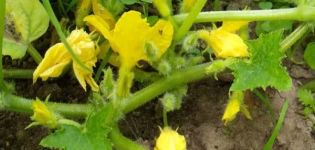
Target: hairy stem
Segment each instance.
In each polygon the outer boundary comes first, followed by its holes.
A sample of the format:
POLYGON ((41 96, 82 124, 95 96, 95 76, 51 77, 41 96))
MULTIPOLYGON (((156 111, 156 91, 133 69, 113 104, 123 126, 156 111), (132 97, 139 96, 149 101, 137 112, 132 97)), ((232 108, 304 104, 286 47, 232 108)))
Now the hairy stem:
POLYGON ((30 44, 27 50, 27 51, 37 64, 39 64, 42 60, 43 59, 39 52, 30 44))
POLYGON ((3 69, 3 72, 4 78, 8 78, 23 79, 32 79, 33 74, 34 70, 30 69, 3 69))
POLYGON ((0 89, 5 91, 6 87, 4 83, 3 70, 2 59, 2 55, 3 39, 5 27, 5 12, 6 4, 6 0, 0 0, 0 89))
POLYGON ((175 40, 176 41, 180 41, 186 34, 189 30, 193 24, 196 18, 200 12, 207 1, 205 0, 198 0, 195 4, 192 9, 187 16, 179 28, 176 32, 175 37, 174 36, 175 40))
MULTIPOLYGON (((314 19, 315 13, 315 7, 302 5, 294 8, 279 9, 263 10, 248 10, 238 11, 234 10, 228 11, 213 11, 203 12, 199 13, 199 14, 195 20, 195 22, 206 22, 227 21, 237 21, 241 20, 252 21, 260 21, 273 20, 277 21, 282 20, 288 20, 307 21, 311 21, 314 19)), ((184 21, 188 16, 188 14, 180 14, 174 16, 175 21, 179 23, 184 21)))

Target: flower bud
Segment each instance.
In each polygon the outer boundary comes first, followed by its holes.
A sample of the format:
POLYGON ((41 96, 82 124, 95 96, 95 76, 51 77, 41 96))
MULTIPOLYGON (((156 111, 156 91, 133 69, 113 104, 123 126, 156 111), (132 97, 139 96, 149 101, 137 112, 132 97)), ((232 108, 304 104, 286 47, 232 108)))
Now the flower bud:
POLYGON ((32 108, 34 112, 33 116, 30 118, 33 120, 38 124, 42 125, 47 126, 50 128, 55 128, 57 125, 57 118, 53 112, 49 110, 45 104, 38 99, 35 100, 37 101, 32 102, 32 108))
POLYGON ((156 142, 156 146, 155 146, 154 150, 186 150, 186 141, 184 136, 177 133, 177 131, 175 131, 168 127, 164 127, 163 131, 162 129, 161 132, 161 133, 156 142))

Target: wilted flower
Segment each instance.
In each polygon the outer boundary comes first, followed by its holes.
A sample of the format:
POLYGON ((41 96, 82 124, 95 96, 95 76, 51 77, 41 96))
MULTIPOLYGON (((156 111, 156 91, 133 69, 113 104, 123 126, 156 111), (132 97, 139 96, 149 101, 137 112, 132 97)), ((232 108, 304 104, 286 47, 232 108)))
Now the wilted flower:
POLYGON ((34 113, 32 117, 31 117, 35 122, 37 124, 44 125, 50 128, 55 128, 57 125, 57 119, 54 113, 48 109, 46 105, 38 99, 36 99, 36 100, 32 102, 32 108, 34 113))
POLYGON ((244 96, 243 92, 238 91, 234 91, 231 96, 225 109, 224 116, 223 114, 222 120, 223 120, 225 125, 229 122, 235 119, 236 116, 239 111, 243 112, 245 116, 249 119, 251 119, 251 117, 249 111, 248 112, 247 108, 243 102, 244 96))
POLYGON ((209 47, 210 46, 213 50, 214 54, 219 58, 238 57, 247 57, 249 56, 248 49, 247 45, 246 45, 241 37, 235 33, 238 30, 243 26, 247 25, 248 23, 249 22, 241 21, 225 21, 227 22, 223 22, 223 24, 220 28, 210 31, 202 30, 198 32, 200 38, 206 41, 209 47))
MULTIPOLYGON (((58 43, 48 49, 43 60, 41 62, 37 67, 33 74, 33 82, 35 83, 38 77, 42 78, 42 80, 46 80, 50 77, 56 77, 60 76, 63 71, 70 62, 72 62, 73 69, 76 77, 82 87, 86 90, 86 81, 90 85, 93 91, 98 91, 98 86, 92 77, 92 72, 88 72, 85 70, 74 61, 73 62, 70 54, 67 50, 63 43, 58 43)), ((82 30, 73 30, 67 40, 74 51, 83 64, 91 70, 95 64, 97 60, 97 55, 98 51, 95 48, 95 44, 90 38, 88 34, 82 30)))
POLYGON ((155 146, 154 150, 186 150, 186 141, 184 136, 177 133, 177 131, 175 131, 168 127, 164 127, 163 131, 162 129, 161 132, 161 133, 156 142, 156 146, 155 146))

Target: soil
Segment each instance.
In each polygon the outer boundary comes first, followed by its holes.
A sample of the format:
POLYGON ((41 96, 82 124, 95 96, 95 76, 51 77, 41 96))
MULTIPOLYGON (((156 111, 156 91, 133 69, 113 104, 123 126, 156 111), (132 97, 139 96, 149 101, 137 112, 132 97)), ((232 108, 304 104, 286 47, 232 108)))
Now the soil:
MULTIPOLYGON (((186 137, 189 150, 260 150, 264 145, 270 136, 275 124, 275 120, 267 109, 260 102, 257 97, 250 93, 247 93, 246 100, 250 110, 253 120, 246 119, 243 115, 239 114, 235 120, 226 126, 220 121, 227 102, 230 83, 225 79, 218 81, 211 79, 204 80, 190 84, 188 93, 183 102, 181 109, 170 113, 169 116, 169 125, 186 137)), ((286 64, 293 79, 293 86, 291 90, 287 92, 277 92, 271 89, 267 89, 266 94, 270 100, 274 111, 277 115, 285 99, 289 100, 289 108, 285 118, 284 124, 273 148, 275 150, 311 150, 315 149, 315 141, 313 129, 312 130, 313 123, 305 118, 301 113, 302 107, 298 102, 296 98, 297 87, 302 83, 315 78, 315 73, 303 65, 292 64, 288 61, 286 64)), ((49 133, 49 130, 43 127, 35 127, 28 129, 24 128, 31 123, 29 115, 3 111, 0 111, 0 150, 44 150, 39 145, 40 140, 49 133)), ((33 85, 31 80, 15 80, 16 94, 28 98, 33 98, 38 97, 42 99, 51 94, 51 101, 74 103, 87 103, 87 95, 75 80, 71 74, 65 74, 62 78, 51 80, 45 82, 39 81, 33 85)), ((157 99, 128 114, 120 123, 120 127, 124 135, 141 143, 152 149, 155 140, 159 133, 159 126, 162 126, 161 105, 157 99)), ((5 68, 34 68, 37 64, 28 56, 19 61, 13 61, 8 58, 4 58, 5 68)), ((231 2, 223 1, 222 7, 225 9, 239 9, 246 5, 251 6, 252 0, 235 1, 231 2)), ((297 58, 301 58, 301 52, 298 51, 297 58)))

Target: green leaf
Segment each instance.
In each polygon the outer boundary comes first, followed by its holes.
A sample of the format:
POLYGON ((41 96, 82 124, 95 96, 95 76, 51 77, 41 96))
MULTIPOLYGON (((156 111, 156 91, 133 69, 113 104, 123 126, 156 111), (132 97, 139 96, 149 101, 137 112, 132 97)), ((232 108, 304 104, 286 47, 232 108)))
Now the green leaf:
POLYGON ((259 8, 264 9, 271 9, 273 5, 272 2, 259 2, 258 4, 259 8))
POLYGON ((5 55, 10 55, 12 59, 22 58, 25 54, 28 47, 28 45, 24 43, 15 41, 14 39, 10 39, 5 37, 3 39, 3 50, 2 54, 5 55))
POLYGON ((306 63, 311 67, 309 68, 315 69, 315 42, 311 42, 310 44, 309 42, 305 50, 304 55, 304 59, 306 63))
POLYGON ((41 3, 37 0, 7 0, 6 5, 6 18, 9 23, 13 23, 16 32, 21 34, 22 38, 25 42, 30 42, 35 40, 40 37, 43 33, 45 33, 48 27, 49 23, 49 17, 41 3))
POLYGON ((35 40, 45 33, 49 25, 49 18, 45 10, 39 0, 6 0, 6 16, 5 23, 6 23, 4 40, 3 53, 5 55, 10 55, 14 59, 23 57, 25 53, 29 43, 35 40))
POLYGON ((305 107, 304 112, 310 113, 315 112, 315 100, 313 96, 313 95, 310 90, 304 89, 299 89, 297 95, 299 102, 305 107))
POLYGON ((140 1, 137 0, 121 0, 121 2, 127 5, 131 5, 136 3, 140 1))
POLYGON ((61 128, 44 138, 39 144, 45 147, 50 148, 69 150, 112 150, 112 145, 111 141, 107 137, 111 130, 110 126, 110 122, 112 122, 112 117, 113 108, 111 105, 107 105, 107 106, 96 112, 92 112, 87 119, 85 126, 83 129, 78 128, 74 126, 66 125, 62 125, 61 128))
POLYGON ((278 31, 276 32, 272 32, 265 35, 261 35, 258 39, 250 41, 248 44, 251 55, 251 60, 242 60, 232 64, 230 67, 234 72, 234 76, 235 78, 231 88, 232 91, 243 91, 243 90, 259 88, 260 87, 265 88, 269 86, 273 87, 279 90, 288 90, 291 88, 292 82, 286 70, 281 64, 282 59, 284 58, 285 54, 280 51, 280 44, 282 37, 282 32, 278 31))

